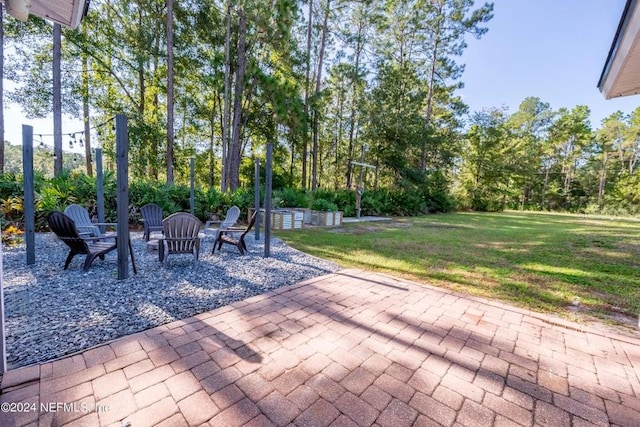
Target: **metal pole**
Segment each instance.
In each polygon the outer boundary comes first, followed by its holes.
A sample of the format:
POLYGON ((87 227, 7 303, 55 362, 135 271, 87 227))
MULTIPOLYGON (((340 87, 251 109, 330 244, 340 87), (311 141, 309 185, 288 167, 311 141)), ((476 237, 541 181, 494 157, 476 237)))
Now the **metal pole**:
MULTIPOLYGON (((96 152, 96 175, 97 207, 98 223, 105 223, 104 194, 104 186, 102 149, 97 147, 96 152)), ((100 225, 101 233, 105 233, 105 227, 100 225)))
POLYGON ((195 158, 191 156, 190 161, 190 212, 193 216, 194 215, 195 207, 195 158))
POLYGON ((257 157, 254 162, 254 170, 255 174, 254 183, 254 200, 255 212, 256 218, 254 228, 255 226, 255 239, 257 242, 260 238, 260 161, 257 157))
POLYGON ((31 265, 35 264, 35 209, 34 186, 33 161, 33 127, 28 125, 22 125, 23 137, 23 176, 24 198, 23 204, 25 228, 26 260, 27 265, 31 265))
POLYGON ((117 244, 118 262, 118 280, 123 280, 128 278, 128 253, 129 241, 128 218, 128 140, 127 117, 121 113, 116 116, 116 134, 117 188, 117 235, 118 240, 117 244))
POLYGON ((271 198, 272 194, 272 168, 273 146, 272 142, 267 144, 266 158, 265 195, 264 203, 265 209, 265 218, 264 237, 265 241, 264 246, 264 257, 266 258, 270 256, 270 245, 271 211, 271 206, 272 202, 271 198))

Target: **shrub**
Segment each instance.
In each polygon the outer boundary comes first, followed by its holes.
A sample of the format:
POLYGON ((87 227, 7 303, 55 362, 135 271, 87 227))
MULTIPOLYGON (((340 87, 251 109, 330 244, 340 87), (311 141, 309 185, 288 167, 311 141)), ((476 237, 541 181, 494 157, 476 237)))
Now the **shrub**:
POLYGON ((212 217, 212 215, 217 215, 221 202, 222 197, 220 192, 216 189, 212 187, 205 192, 200 191, 196 191, 195 210, 195 214, 201 219, 206 221, 212 217))
POLYGON ((328 201, 324 199, 316 199, 312 202, 311 207, 311 209, 318 211, 322 211, 333 212, 338 211, 338 208, 336 204, 328 201))
POLYGON ((22 239, 23 232, 19 229, 13 225, 9 225, 6 229, 2 231, 2 243, 7 246, 14 246, 19 244, 23 242, 23 237, 22 239))
POLYGON ((287 188, 273 192, 274 205, 277 199, 279 207, 292 207, 305 208, 309 207, 310 202, 309 200, 309 196, 306 191, 300 189, 287 188))

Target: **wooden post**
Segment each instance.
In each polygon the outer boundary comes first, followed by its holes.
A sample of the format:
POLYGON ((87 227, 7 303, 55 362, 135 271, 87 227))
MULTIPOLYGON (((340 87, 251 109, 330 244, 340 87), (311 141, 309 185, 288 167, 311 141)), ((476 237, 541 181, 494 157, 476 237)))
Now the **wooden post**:
POLYGON ((255 228, 255 239, 257 242, 260 238, 260 161, 257 157, 254 162, 254 176, 255 174, 254 183, 254 202, 256 218, 254 226, 255 228))
MULTIPOLYGON (((96 155, 96 183, 97 201, 97 205, 98 223, 105 223, 104 194, 104 185, 102 157, 102 149, 97 147, 95 157, 96 155)), ((100 225, 101 233, 105 233, 105 227, 100 225)))
POLYGON ((23 176, 24 198, 23 202, 25 229, 26 259, 27 266, 35 264, 35 208, 34 185, 33 160, 33 127, 28 125, 22 125, 23 137, 23 176))
POLYGON ((116 116, 116 150, 117 172, 117 228, 118 242, 117 246, 118 260, 118 280, 123 280, 128 278, 128 253, 129 241, 128 218, 128 140, 127 117, 121 113, 116 116))
POLYGON ((271 207, 272 203, 271 199, 272 193, 272 169, 273 147, 272 143, 267 143, 266 160, 265 193, 264 204, 265 208, 264 243, 264 258, 270 257, 270 245, 271 211, 271 207))
POLYGON ((360 219, 361 213, 361 205, 362 195, 364 192, 363 177, 364 179, 364 168, 369 168, 377 170, 376 166, 364 163, 365 152, 368 148, 367 144, 363 144, 361 152, 360 162, 352 161, 350 163, 351 166, 360 166, 360 170, 356 192, 356 217, 360 219))
MULTIPOLYGON (((364 172, 364 168, 365 167, 361 166, 359 176, 358 183, 356 191, 356 218, 360 218, 361 214, 361 199, 363 191, 363 187, 362 187, 364 172)), ((360 163, 364 163, 365 149, 365 145, 363 145, 361 149, 360 163)))
POLYGON ((5 333, 4 310, 3 277, 3 261, 2 263, 3 253, 2 244, 0 238, 0 374, 6 373, 6 346, 5 333))
POLYGON ((54 176, 57 177, 61 175, 63 169, 62 112, 61 77, 61 25, 56 23, 53 26, 53 89, 53 123, 54 145, 54 176))
POLYGON ((190 211, 191 215, 194 215, 195 207, 195 158, 191 156, 190 161, 190 211))

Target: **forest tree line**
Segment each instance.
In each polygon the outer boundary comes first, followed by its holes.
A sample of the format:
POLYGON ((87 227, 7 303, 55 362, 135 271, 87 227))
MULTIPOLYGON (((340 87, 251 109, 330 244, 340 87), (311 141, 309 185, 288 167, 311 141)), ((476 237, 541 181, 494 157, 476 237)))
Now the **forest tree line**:
POLYGON ((85 120, 86 172, 91 175, 92 147, 101 146, 107 159, 114 157, 114 132, 109 120, 119 112, 129 116, 130 170, 133 179, 150 179, 162 182, 187 182, 189 175, 189 157, 195 157, 197 184, 231 191, 250 184, 254 158, 264 158, 265 143, 274 143, 274 174, 280 186, 312 190, 356 188, 361 169, 351 163, 361 160, 376 167, 363 173, 366 188, 398 188, 426 193, 445 184, 462 209, 492 210, 509 208, 581 211, 587 210, 635 213, 639 202, 636 167, 640 113, 615 113, 594 130, 586 106, 555 110, 536 97, 525 99, 517 112, 496 109, 471 113, 457 93, 463 86, 464 65, 458 62, 469 37, 481 38, 488 30, 493 11, 492 3, 474 4, 473 0, 396 0, 365 2, 338 0, 188 0, 177 2, 170 0, 94 0, 88 15, 77 30, 63 29, 57 42, 55 27, 33 17, 26 24, 3 18, 4 77, 17 85, 4 98, 21 106, 27 117, 45 117, 55 110, 55 45, 60 43, 60 111, 85 120))

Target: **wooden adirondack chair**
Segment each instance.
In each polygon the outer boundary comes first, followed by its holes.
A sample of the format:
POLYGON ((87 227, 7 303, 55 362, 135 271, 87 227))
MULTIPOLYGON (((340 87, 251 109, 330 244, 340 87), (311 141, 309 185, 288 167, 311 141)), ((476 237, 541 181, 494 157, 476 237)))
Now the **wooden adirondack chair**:
POLYGON ((101 232, 100 228, 95 224, 91 220, 87 210, 83 207, 77 204, 73 204, 66 207, 64 213, 67 216, 72 219, 79 234, 94 237, 99 236, 101 232))
POLYGON ((58 211, 54 211, 46 218, 50 229, 71 249, 65 261, 64 269, 66 270, 74 256, 80 254, 86 254, 83 270, 87 271, 97 256, 104 260, 104 255, 116 249, 116 233, 94 236, 90 236, 82 235, 78 232, 76 224, 70 217, 63 213, 58 211))
POLYGON ((139 208, 143 218, 144 231, 143 236, 147 242, 149 241, 151 232, 157 231, 158 232, 163 232, 163 212, 161 207, 156 204, 150 203, 139 208))
POLYGON ((216 242, 220 251, 222 244, 229 244, 237 247, 242 255, 243 255, 248 251, 244 240, 246 235, 254 226, 258 212, 254 212, 248 225, 246 228, 242 228, 230 227, 224 230, 220 230, 217 239, 214 243, 214 250, 215 250, 216 242), (234 234, 239 235, 238 238, 234 237, 234 234))
POLYGON ((102 223, 92 222, 88 212, 84 207, 76 204, 73 204, 66 207, 64 213, 74 221, 76 228, 81 236, 90 237, 98 237, 103 234, 101 228, 101 225, 103 230, 105 226, 113 227, 117 224, 111 223, 102 223))
POLYGON ((240 209, 236 206, 232 206, 227 212, 224 220, 220 224, 218 228, 213 229, 209 229, 209 225, 213 222, 208 220, 205 224, 205 230, 213 231, 213 238, 214 244, 212 250, 212 254, 216 253, 215 252, 216 243, 218 243, 221 233, 221 231, 225 230, 235 225, 240 215, 240 209))
POLYGON ((169 254, 193 254, 194 258, 194 264, 198 261, 200 245, 200 240, 199 232, 202 224, 198 218, 186 212, 178 212, 169 216, 163 220, 163 230, 164 236, 159 242, 158 248, 160 262, 163 264, 169 254))

